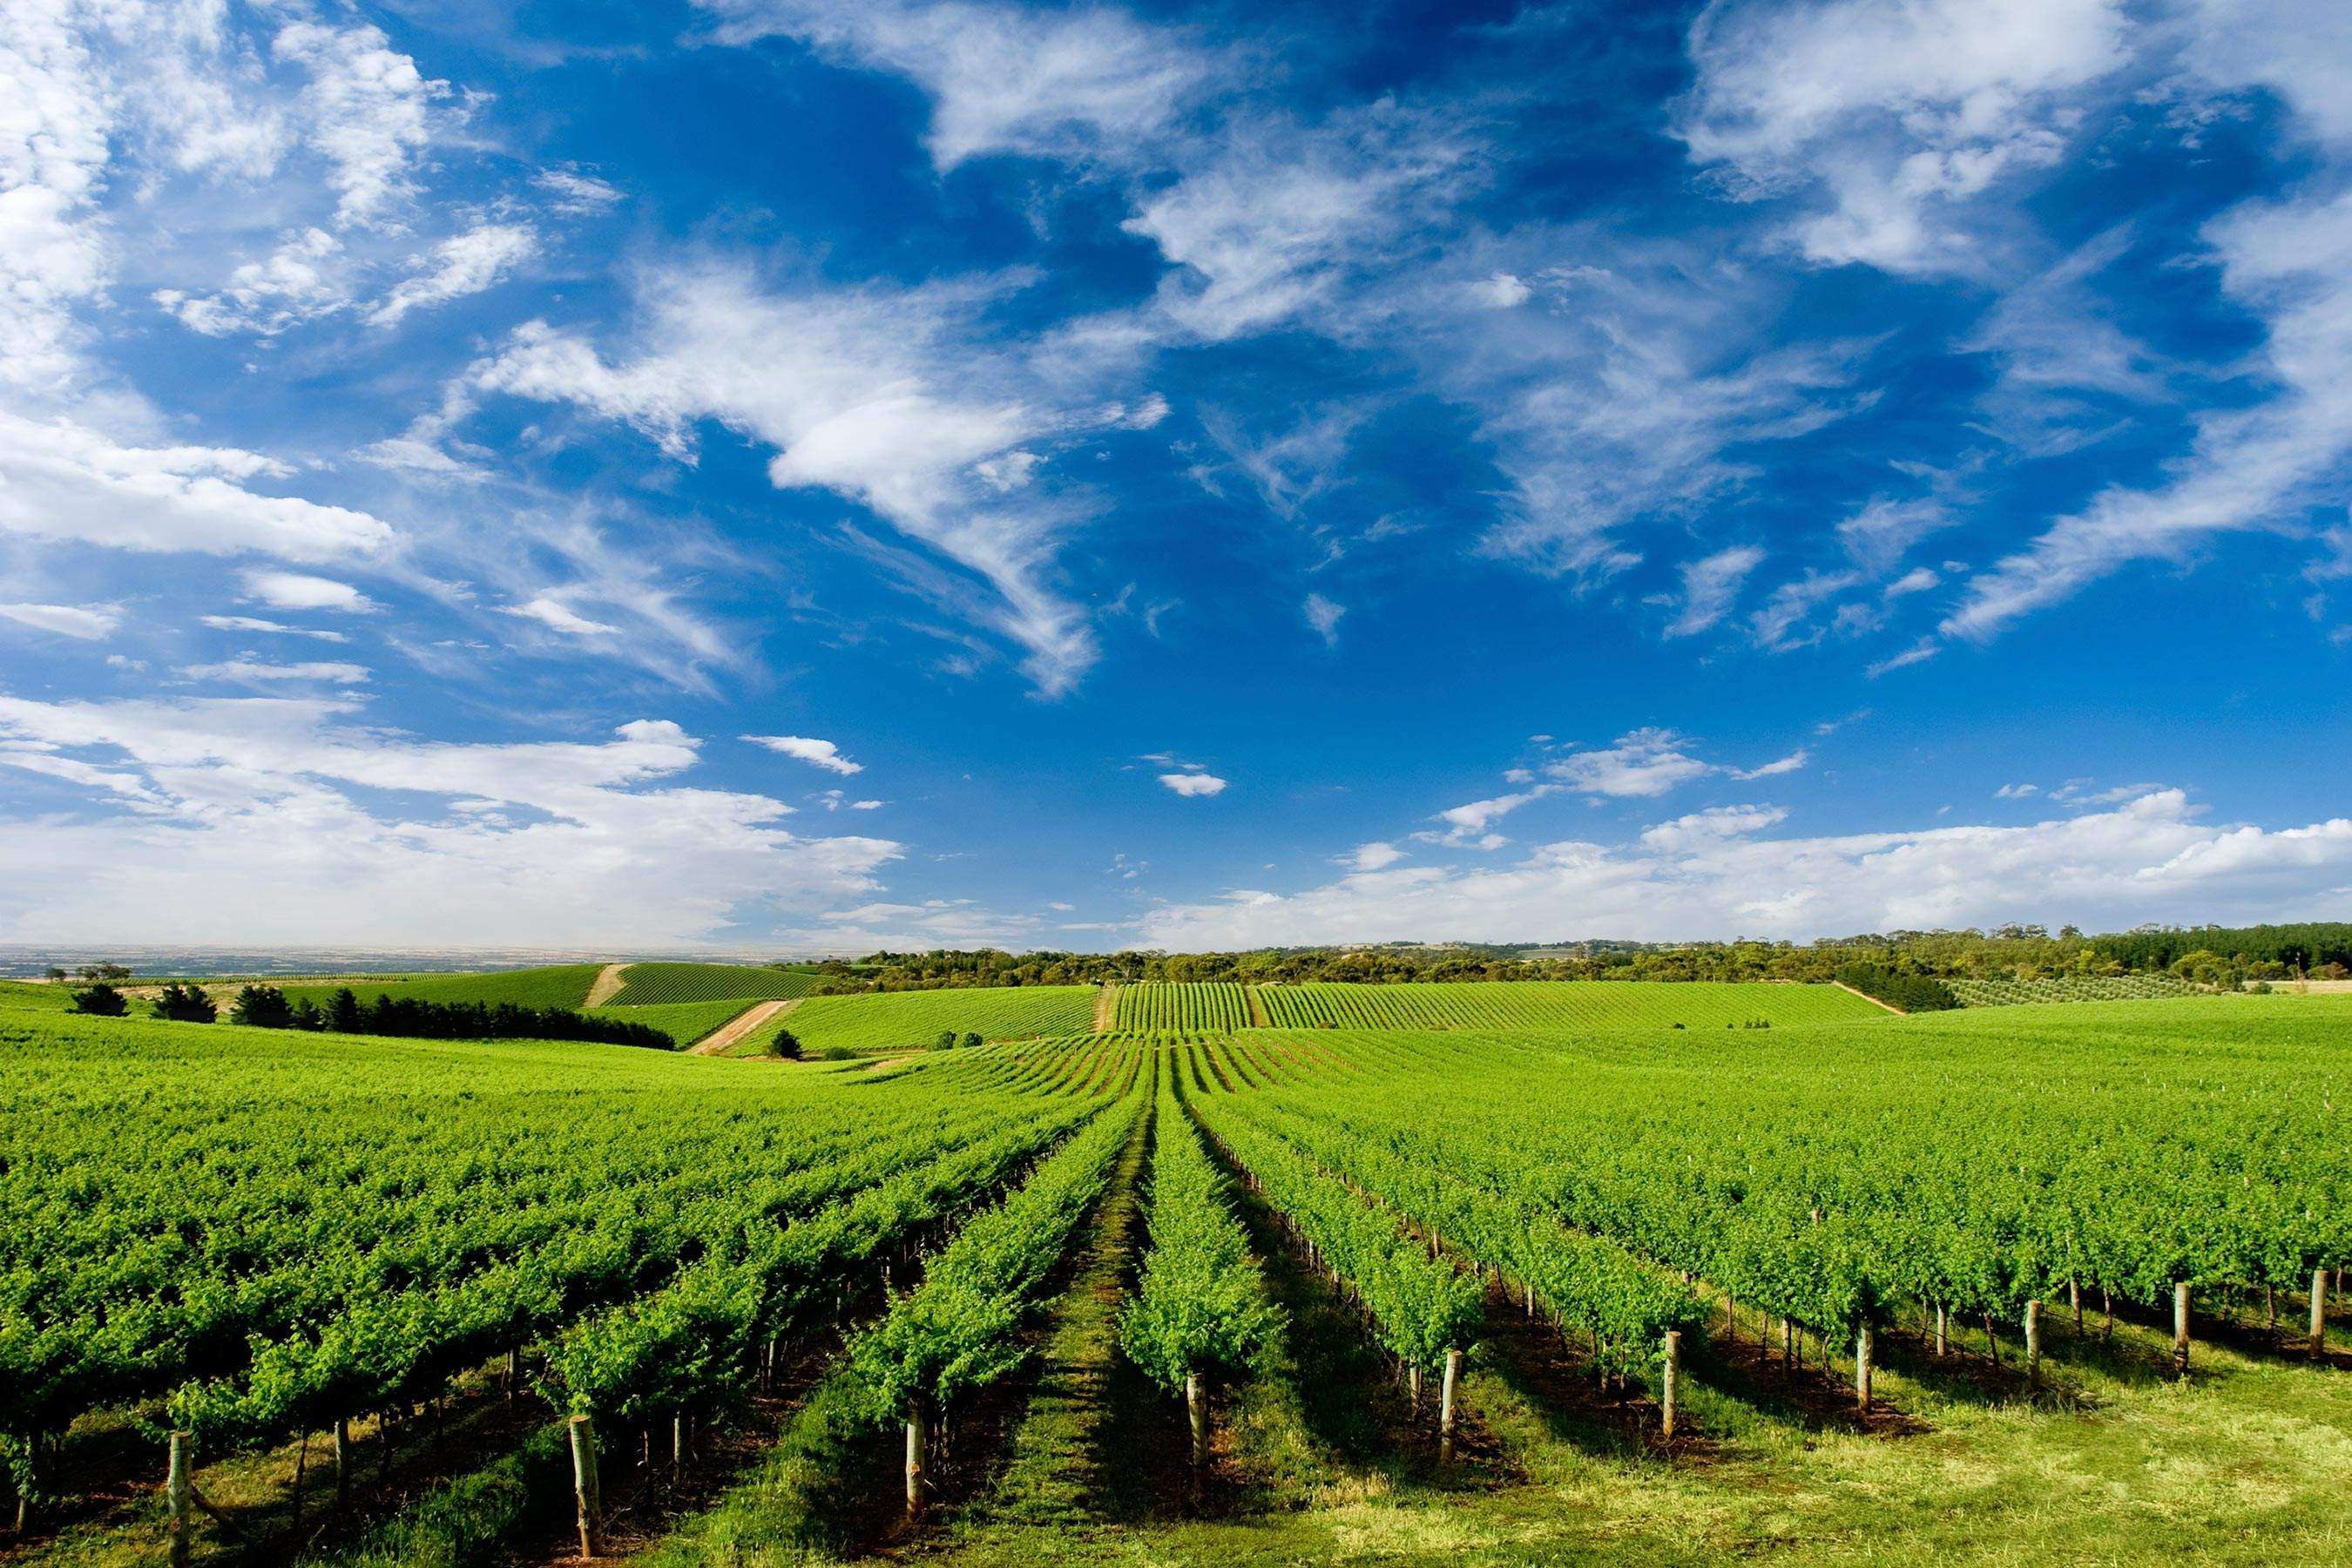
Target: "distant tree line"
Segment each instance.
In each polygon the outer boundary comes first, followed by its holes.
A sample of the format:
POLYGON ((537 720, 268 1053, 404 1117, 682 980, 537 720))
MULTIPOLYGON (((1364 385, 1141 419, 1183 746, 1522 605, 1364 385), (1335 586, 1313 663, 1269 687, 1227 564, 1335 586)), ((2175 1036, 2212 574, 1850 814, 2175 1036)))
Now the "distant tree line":
POLYGON ((1875 965, 1893 976, 1917 975, 1938 979, 2042 979, 2162 972, 2204 984, 2233 987, 2243 982, 2352 977, 2352 921, 2246 927, 2147 927, 2112 935, 2088 935, 2075 927, 2011 924, 1986 930, 1899 931, 1823 939, 1806 944, 1756 941, 1670 943, 1600 940, 1550 945, 1411 943, 1198 953, 1129 951, 1103 954, 1046 951, 1015 953, 995 949, 877 952, 856 961, 817 963, 822 994, 996 986, 1128 984, 1148 981, 1247 983, 1580 980, 1829 982, 1850 965, 1875 965))
MULTIPOLYGON (((323 1009, 307 998, 291 1003, 278 987, 249 984, 240 989, 229 1013, 229 1022, 249 1026, 391 1037, 458 1040, 510 1038, 584 1041, 674 1051, 677 1043, 668 1033, 646 1025, 557 1008, 534 1008, 509 1004, 441 1003, 382 994, 363 1004, 349 987, 339 990, 323 1009)), ((150 1003, 155 1017, 176 1021, 212 1023, 218 1007, 200 986, 173 984, 164 985, 150 1003)), ((82 1013, 119 1016, 128 1010, 128 1000, 110 984, 101 983, 74 994, 75 1007, 82 1013)))

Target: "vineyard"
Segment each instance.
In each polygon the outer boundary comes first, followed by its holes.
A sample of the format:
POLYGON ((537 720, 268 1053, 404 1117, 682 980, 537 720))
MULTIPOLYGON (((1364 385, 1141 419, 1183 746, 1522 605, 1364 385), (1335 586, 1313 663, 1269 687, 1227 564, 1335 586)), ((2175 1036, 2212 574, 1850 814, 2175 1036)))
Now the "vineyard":
POLYGON ((810 997, 798 1004, 782 1022, 810 1050, 899 1051, 931 1047, 942 1033, 977 1034, 985 1041, 1078 1034, 1089 1030, 1097 992, 1092 986, 1036 986, 988 989, 963 989, 810 997))
POLYGON ((1324 983, 1255 987, 1256 994, 1275 1026, 1392 1029, 1600 1029, 1627 1027, 1726 1028, 1762 1022, 1777 1026, 1867 1018, 1875 1011, 1869 1003, 1832 986, 1647 982, 1529 982, 1507 984, 1453 983, 1366 985, 1324 983))
POLYGON ((622 973, 622 989, 605 1005, 612 1006, 664 1005, 697 1002, 773 1000, 808 995, 820 978, 812 972, 733 964, 679 963, 639 963, 627 965, 622 973))
POLYGON ((623 1006, 615 1003, 587 1010, 589 1016, 644 1024, 669 1035, 681 1050, 732 1020, 754 1003, 738 999, 710 1001, 688 1001, 656 1005, 623 1006))
POLYGON ((2028 980, 1954 979, 1944 982, 1967 1007, 1989 1007, 2033 1004, 2158 999, 2200 994, 2198 986, 2168 975, 2135 973, 2112 976, 2075 976, 2028 980))
MULTIPOLYGON (((433 1003, 475 1003, 489 1005, 503 1004, 531 1008, 581 1008, 602 966, 589 963, 550 966, 483 973, 420 976, 395 980, 283 984, 281 988, 290 1003, 308 1000, 323 1009, 338 991, 348 988, 367 1001, 379 994, 433 1003)), ((237 988, 233 984, 210 986, 224 1005, 237 988)))
MULTIPOLYGON (((1843 1557, 1866 1531, 1888 1558, 2134 1560, 2147 1551, 2327 1561, 2352 1543, 2352 1310, 2338 1272, 2352 1258, 2352 1000, 2242 995, 1895 1016, 1830 987, 1563 984, 1258 987, 1261 1028, 1240 985, 1124 986, 1114 1032, 1092 1034, 1094 987, 882 994, 799 1001, 787 1022, 888 1058, 799 1063, 690 1058, 590 1045, 392 1040, 73 1016, 0 994, 0 1437, 28 1521, 15 1558, 57 1565, 163 1558, 174 1518, 194 1560, 337 1563, 551 1562, 588 1552, 675 1565, 928 1554, 976 1563, 1099 1554, 1173 1562, 1591 1555, 1843 1557), (909 1053, 948 1029, 1005 1042, 909 1053), (1470 993, 1526 998, 1483 1022, 1470 993), (190 1462, 163 1496, 165 1436, 190 1462)), ((602 1009, 678 1020, 749 1005, 726 998, 602 1009)))
POLYGON ((1120 1029, 1150 1032, 1222 1031, 1246 1028, 1251 1023, 1247 988, 1235 984, 1174 984, 1154 983, 1121 986, 1116 995, 1116 1026, 1120 1029))

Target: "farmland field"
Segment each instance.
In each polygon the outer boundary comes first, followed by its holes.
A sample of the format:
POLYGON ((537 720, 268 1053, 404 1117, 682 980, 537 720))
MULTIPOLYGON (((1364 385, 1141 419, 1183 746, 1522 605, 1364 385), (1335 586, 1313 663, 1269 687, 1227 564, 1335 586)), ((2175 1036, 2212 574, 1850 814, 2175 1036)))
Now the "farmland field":
POLYGON ((1463 1028, 1501 1029, 1674 1026, 1722 1028, 1760 1021, 1775 1025, 1867 1019, 1881 1011, 1868 1002, 1831 985, 1612 982, 1449 983, 1382 985, 1313 983, 1254 988, 1275 1026, 1427 1029, 1463 1028))
MULTIPOLYGON (((2352 1542, 2352 1304, 2321 1274, 2322 1366, 2307 1341, 2314 1273, 2352 1262, 2352 998, 2227 996, 1889 1016, 1840 992, 1602 984, 1529 990, 1530 1013, 1477 1027, 1444 987, 1264 987, 1263 1000, 1399 995, 1412 1008, 1344 1026, 1092 1034, 1092 987, 919 992, 800 1001, 875 1049, 957 1026, 1047 1036, 881 1064, 732 1061, 559 1043, 448 1044, 80 1017, 0 1003, 0 1428, 36 1501, 21 1562, 95 1568, 161 1555, 160 1429, 194 1434, 199 1487, 246 1538, 199 1520, 198 1563, 289 1556, 299 1458, 316 1563, 551 1562, 576 1549, 562 1414, 586 1411, 604 1447, 603 1514, 622 1552, 657 1565, 929 1556, 950 1562, 1701 1561, 2343 1560, 2352 1542), (339 1511, 327 1435, 341 1418, 365 1460, 339 1511), (678 1417, 727 1436, 692 1445, 702 1473, 672 1479, 667 1448, 678 1417), (903 1492, 911 1426, 925 1510, 910 1521, 903 1492), (2183 1376, 2170 1318, 2179 1285, 2191 1303, 2183 1376), (1192 1472, 1186 1391, 1198 1391, 1201 1470, 1192 1472)), ((1230 1018, 1242 989, 1167 988, 1139 1016, 1230 1018)))
POLYGON ((1116 998, 1117 1027, 1129 1030, 1157 1031, 1223 1030, 1247 1027, 1251 1022, 1247 986, 1225 983, 1194 984, 1152 983, 1120 986, 1116 998))
POLYGON ((1945 982, 1965 1005, 1971 1007, 2002 1006, 2036 1003, 2144 1000, 2198 995, 2198 987, 2167 974, 2134 973, 2116 976, 2077 976, 2031 980, 2003 979, 1952 979, 1945 982))
MULTIPOLYGON (((574 1009, 581 1007, 602 966, 587 963, 471 974, 439 974, 398 980, 285 984, 281 988, 290 1003, 308 999, 322 1008, 339 990, 349 988, 365 1001, 380 994, 440 1004, 460 1003, 574 1009)), ((208 985, 215 1000, 226 1007, 239 988, 238 982, 208 985)))
POLYGON ((1026 986, 1004 988, 974 988, 811 997, 800 1002, 782 1022, 808 1049, 901 1050, 931 1047, 941 1032, 978 1033, 985 1041, 1083 1033, 1090 1027, 1097 990, 1091 986, 1026 986))
POLYGON ((737 964, 678 963, 637 963, 625 966, 621 990, 610 999, 609 1005, 635 1006, 740 999, 745 1001, 805 996, 813 990, 820 978, 812 972, 737 964))
POLYGON ((685 1048, 736 1017, 755 1002, 732 1000, 679 1002, 662 1005, 624 1006, 614 1003, 587 1010, 590 1016, 643 1024, 668 1034, 678 1048, 685 1048))

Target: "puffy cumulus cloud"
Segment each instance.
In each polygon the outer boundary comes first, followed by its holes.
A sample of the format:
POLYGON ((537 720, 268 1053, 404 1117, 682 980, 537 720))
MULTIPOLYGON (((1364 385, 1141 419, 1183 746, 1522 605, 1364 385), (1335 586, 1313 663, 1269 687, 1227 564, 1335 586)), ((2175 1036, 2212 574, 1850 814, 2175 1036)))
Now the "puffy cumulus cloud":
POLYGON ((1390 842, 1376 841, 1364 844, 1339 859, 1357 872, 1370 872, 1382 870, 1406 858, 1406 852, 1390 842))
POLYGON ((1784 808, 1767 805, 1728 805, 1710 808, 1653 826, 1640 835, 1640 844, 1648 849, 1675 853, 1714 844, 1722 840, 1763 830, 1780 824, 1788 815, 1784 808))
POLYGON ((320 562, 378 553, 394 542, 392 526, 363 511, 262 492, 249 486, 292 477, 289 466, 256 453, 229 447, 130 446, 68 418, 35 419, 0 410, 0 531, 56 542, 76 542, 133 551, 218 554, 265 553, 293 561, 320 562))
POLYGON ((310 574, 278 570, 256 569, 243 573, 245 597, 282 610, 327 610, 348 613, 373 612, 377 606, 355 587, 342 582, 310 574))
POLYGON ((1213 797, 1221 794, 1228 787, 1228 780, 1205 772, 1194 771, 1158 774, 1160 783, 1178 795, 1189 798, 1213 797))
POLYGON ((447 82, 425 78, 411 58, 391 47, 387 35, 371 25, 340 27, 318 22, 296 21, 280 29, 271 44, 274 58, 298 67, 307 74, 301 126, 304 142, 328 163, 339 198, 337 221, 356 225, 396 225, 400 213, 417 195, 415 163, 434 137, 436 104, 450 95, 447 82))
POLYGON ((120 623, 122 610, 115 605, 76 606, 25 603, 0 604, 0 617, 29 627, 82 640, 101 640, 110 636, 120 623))
POLYGON ((314 226, 285 236, 267 258, 240 263, 216 292, 201 296, 169 288, 153 292, 155 302, 193 331, 215 338, 244 331, 268 336, 349 306, 352 289, 341 240, 328 231, 314 226))
POLYGON ((1063 539, 1085 518, 1082 506, 1035 481, 1009 491, 999 485, 1014 456, 1104 427, 1124 409, 1057 410, 1055 389, 976 325, 975 314, 1002 290, 997 282, 835 289, 811 284, 771 290, 740 267, 697 264, 655 268, 640 277, 638 352, 616 362, 583 340, 537 322, 526 324, 474 373, 479 388, 572 405, 637 426, 676 459, 693 461, 695 422, 712 417, 778 449, 768 474, 778 488, 821 487, 864 505, 928 555, 874 542, 870 553, 899 573, 910 587, 1001 633, 1027 649, 1026 672, 1046 694, 1067 691, 1098 654, 1088 616, 1060 591, 1055 556, 1063 539))
POLYGON ((825 771, 846 776, 864 772, 864 765, 845 757, 835 742, 814 738, 785 735, 769 736, 745 735, 740 739, 783 755, 793 757, 825 771))
POLYGON ((1436 813, 1434 818, 1448 825, 1444 832, 1424 836, 1429 840, 1457 846, 1467 844, 1491 850, 1507 841, 1489 830, 1496 822, 1528 804, 1557 792, 1559 786, 1540 784, 1529 789, 1467 803, 1436 813))
POLYGON ((1789 237, 1809 258, 1827 264, 1863 263, 1902 273, 1982 266, 1964 215, 1970 201, 2019 173, 2052 166, 2063 155, 2075 117, 2075 95, 2127 62, 2127 25, 2121 0, 1805 0, 1787 5, 1717 0, 1693 25, 1688 44, 1696 76, 1675 126, 1694 159, 1718 171, 1727 192, 1747 198, 1826 192, 1828 206, 1793 223, 1789 237))
POLYGON ((350 700, 268 698, 61 704, 0 697, 0 763, 84 785, 93 797, 85 816, 0 818, 0 854, 12 871, 0 894, 0 931, 18 940, 203 942, 217 937, 222 887, 240 889, 241 941, 380 946, 500 946, 520 930, 551 945, 621 949, 696 944, 747 924, 799 929, 837 906, 874 897, 876 869, 899 855, 899 846, 876 837, 800 837, 779 826, 791 807, 764 795, 686 787, 674 780, 698 762, 698 742, 671 721, 637 721, 597 742, 452 743, 425 741, 362 726, 350 700))
POLYGON ((1686 739, 1669 729, 1647 728, 1628 732, 1609 747, 1576 752, 1548 763, 1544 772, 1570 789, 1592 797, 1646 798, 1664 795, 1681 784, 1717 772, 1716 766, 1688 753, 1686 739))
POLYGON ((1241 889, 1219 900, 1161 906, 1140 921, 1139 941, 1176 951, 1398 940, 1532 941, 1609 932, 1652 940, 1748 936, 1800 940, 1853 931, 1988 925, 2024 916, 2116 930, 2147 920, 2248 922, 2339 903, 2352 891, 2352 818, 2283 829, 2203 824, 2179 791, 2157 791, 2108 810, 2021 826, 1962 826, 1822 837, 1762 837, 1769 808, 1736 808, 1662 824, 1632 847, 1570 841, 1543 845, 1514 865, 1391 869, 1351 877, 1291 895, 1241 889))
MULTIPOLYGON (((103 185, 117 115, 103 68, 78 23, 82 7, 67 0, 23 0, 0 11, 0 383, 20 393, 46 393, 71 380, 79 366, 80 332, 74 315, 79 305, 99 294, 108 279, 108 257, 93 213, 103 185)), ((0 447, 16 444, 14 435, 0 434, 0 447)))

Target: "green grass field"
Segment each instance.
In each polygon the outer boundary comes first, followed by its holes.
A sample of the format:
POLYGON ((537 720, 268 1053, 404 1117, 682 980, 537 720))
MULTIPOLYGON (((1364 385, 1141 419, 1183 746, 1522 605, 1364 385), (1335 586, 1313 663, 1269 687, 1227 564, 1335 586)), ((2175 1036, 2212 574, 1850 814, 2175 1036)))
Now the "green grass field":
MULTIPOLYGON (((582 1006, 603 965, 589 963, 468 974, 434 975, 398 980, 287 984, 281 987, 291 1003, 308 999, 323 1007, 340 989, 350 988, 364 1001, 381 994, 436 1003, 511 1004, 521 1007, 577 1009, 582 1006)), ((206 987, 226 1012, 241 983, 209 984, 206 987)))
POLYGON ((641 963, 628 964, 623 973, 623 986, 607 1005, 620 1006, 662 1005, 683 1003, 790 998, 807 995, 822 978, 813 972, 738 964, 680 963, 641 963))
POLYGON ((757 1002, 739 999, 625 1006, 614 1004, 586 1010, 590 1016, 644 1024, 669 1034, 682 1050, 733 1019, 757 1002))
MULTIPOLYGON (((1082 1033, 1090 1029, 1097 991, 1092 986, 1039 986, 1005 988, 962 988, 930 991, 807 997, 780 1022, 812 1052, 835 1047, 864 1051, 929 1048, 941 1032, 977 1033, 989 1041, 1082 1033)), ((746 1041, 746 1055, 760 1049, 763 1041, 746 1041)))

